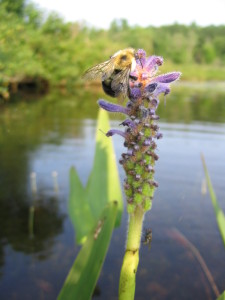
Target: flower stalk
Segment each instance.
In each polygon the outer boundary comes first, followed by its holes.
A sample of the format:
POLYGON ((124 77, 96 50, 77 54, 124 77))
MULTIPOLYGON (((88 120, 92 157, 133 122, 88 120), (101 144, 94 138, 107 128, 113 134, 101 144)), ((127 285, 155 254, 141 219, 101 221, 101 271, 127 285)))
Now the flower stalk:
POLYGON ((127 202, 127 209, 129 216, 128 232, 125 253, 121 271, 119 289, 119 300, 134 300, 136 275, 139 261, 139 252, 141 240, 142 228, 145 213, 151 209, 155 189, 159 185, 154 179, 155 168, 154 170, 155 163, 159 158, 155 151, 157 147, 156 141, 162 137, 162 133, 159 132, 159 127, 156 122, 159 118, 156 112, 159 102, 158 96, 161 94, 167 95, 170 91, 170 83, 176 81, 180 76, 180 72, 174 72, 162 75, 156 76, 158 67, 162 65, 163 61, 162 57, 156 56, 146 57, 146 52, 140 49, 136 53, 135 57, 136 61, 136 69, 130 73, 128 96, 129 100, 125 107, 107 102, 103 100, 99 100, 99 106, 110 112, 116 112, 124 114, 128 117, 121 125, 124 126, 125 130, 111 129, 105 136, 112 136, 118 133, 124 140, 124 146, 128 149, 122 155, 119 161, 126 173, 126 178, 124 182, 124 186, 127 202))

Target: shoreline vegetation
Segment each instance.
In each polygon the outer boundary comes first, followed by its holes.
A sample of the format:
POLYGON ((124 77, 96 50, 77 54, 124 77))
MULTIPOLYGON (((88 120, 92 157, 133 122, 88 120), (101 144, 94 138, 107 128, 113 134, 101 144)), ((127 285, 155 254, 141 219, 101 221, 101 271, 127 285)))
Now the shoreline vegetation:
POLYGON ((0 98, 9 99, 11 94, 15 94, 19 91, 33 91, 45 93, 51 88, 74 88, 84 84, 80 76, 88 67, 104 61, 119 49, 130 47, 137 49, 144 48, 148 53, 160 55, 166 58, 166 65, 161 67, 162 74, 170 70, 180 70, 182 74, 182 81, 194 82, 225 81, 225 25, 201 27, 194 23, 188 26, 179 24, 157 27, 150 26, 146 27, 130 26, 125 19, 112 21, 109 30, 90 28, 84 23, 66 22, 55 13, 50 13, 47 17, 34 3, 23 0, 16 1, 10 0, 0 0, 0 98))

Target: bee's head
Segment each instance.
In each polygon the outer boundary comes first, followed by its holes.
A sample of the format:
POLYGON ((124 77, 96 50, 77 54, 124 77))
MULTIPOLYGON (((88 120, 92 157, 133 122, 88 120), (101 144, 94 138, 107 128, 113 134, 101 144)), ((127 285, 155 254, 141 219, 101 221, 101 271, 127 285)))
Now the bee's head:
POLYGON ((116 59, 116 63, 122 68, 130 67, 133 61, 135 60, 134 55, 135 50, 131 48, 127 48, 127 49, 122 50, 117 54, 116 59))

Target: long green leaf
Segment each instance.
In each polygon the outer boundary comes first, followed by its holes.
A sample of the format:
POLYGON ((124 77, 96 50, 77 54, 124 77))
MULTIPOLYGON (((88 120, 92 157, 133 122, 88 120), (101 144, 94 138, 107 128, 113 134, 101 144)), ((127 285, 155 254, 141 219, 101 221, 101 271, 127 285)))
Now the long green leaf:
POLYGON ((219 206, 212 184, 210 178, 205 161, 204 157, 205 156, 201 155, 202 160, 208 186, 214 210, 216 216, 217 222, 220 232, 224 245, 225 247, 225 217, 223 212, 219 206))
POLYGON ((103 132, 107 132, 110 128, 108 113, 104 110, 100 108, 98 119, 96 134, 96 147, 93 168, 88 181, 87 190, 87 198, 91 207, 91 209, 96 218, 98 219, 103 207, 108 203, 116 200, 118 203, 118 213, 117 218, 116 225, 119 225, 122 213, 123 204, 122 199, 122 195, 119 176, 118 172, 117 165, 113 144, 111 138, 107 138, 103 132))
POLYGON ((83 244, 95 222, 97 222, 101 213, 103 208, 110 202, 117 201, 118 203, 118 211, 116 223, 116 227, 120 223, 123 207, 122 194, 114 149, 111 138, 107 138, 100 130, 107 132, 110 128, 108 114, 105 110, 100 109, 98 119, 96 134, 96 145, 93 169, 92 170, 88 182, 87 187, 83 187, 76 170, 73 167, 70 172, 70 189, 69 206, 68 206, 70 218, 74 226, 76 234, 76 240, 77 244, 83 244))
POLYGON ((58 300, 68 300, 72 299, 81 300, 86 300, 91 299, 98 278, 101 270, 102 265, 104 261, 110 241, 116 218, 118 205, 117 202, 110 202, 104 210, 94 228, 88 236, 86 241, 80 251, 67 277, 63 287, 58 297, 58 300))
POLYGON ((86 192, 80 180, 76 170, 72 167, 70 171, 70 189, 69 204, 68 208, 69 212, 69 215, 73 224, 76 229, 76 240, 77 244, 82 244, 85 240, 87 236, 87 235, 93 227, 96 221, 92 213, 88 201, 87 203, 86 192))

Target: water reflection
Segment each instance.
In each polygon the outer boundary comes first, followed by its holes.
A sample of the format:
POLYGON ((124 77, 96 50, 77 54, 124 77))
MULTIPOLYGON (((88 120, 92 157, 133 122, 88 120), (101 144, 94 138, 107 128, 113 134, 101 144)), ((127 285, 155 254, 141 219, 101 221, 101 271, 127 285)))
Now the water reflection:
MULTIPOLYGON (((69 170, 71 165, 75 165, 82 179, 85 184, 93 163, 94 149, 95 123, 98 109, 96 103, 97 99, 104 97, 100 90, 95 92, 91 89, 82 93, 79 89, 76 94, 64 95, 51 94, 36 100, 22 98, 12 103, 1 103, 0 125, 0 299, 55 299, 78 250, 74 245, 74 231, 67 215, 67 202, 69 186, 69 170), (34 171, 37 175, 37 194, 32 195, 29 175, 34 171), (29 211, 33 204, 35 208, 32 239, 29 230, 29 211), (54 189, 52 175, 53 170, 58 172, 58 195, 54 189)), ((194 276, 190 257, 171 241, 165 232, 165 228, 178 227, 199 248, 216 280, 220 289, 224 288, 222 280, 225 274, 220 262, 224 258, 223 251, 209 198, 203 199, 201 195, 201 185, 203 174, 199 153, 203 150, 218 198, 223 199, 225 191, 223 179, 225 175, 221 164, 224 165, 225 111, 225 87, 221 85, 215 89, 215 85, 204 87, 189 85, 183 87, 179 84, 167 98, 165 106, 163 96, 158 112, 161 118, 159 124, 164 137, 158 144, 160 159, 156 167, 156 176, 160 186, 156 194, 152 210, 146 218, 146 226, 153 230, 153 239, 150 252, 147 246, 142 248, 137 290, 138 299, 147 299, 151 294, 160 299, 175 299, 173 295, 179 295, 179 299, 191 299, 191 295, 197 295, 196 299, 205 299, 204 289, 198 281, 198 273, 194 276), (194 279, 198 284, 193 285, 194 279)), ((101 294, 98 299, 112 299, 117 297, 118 277, 124 248, 126 229, 126 214, 124 214, 121 228, 115 231, 109 252, 98 284, 101 294)), ((115 137, 114 141, 117 157, 123 151, 121 137, 115 137)), ((125 175, 120 168, 121 179, 125 175)), ((112 115, 111 120, 119 117, 112 115)), ((220 203, 223 210, 225 203, 220 203)))
POLYGON ((159 110, 158 114, 164 119, 168 122, 173 122, 190 123, 193 121, 221 122, 224 122, 225 116, 225 83, 217 86, 215 82, 215 86, 211 85, 212 84, 202 86, 200 85, 193 85, 177 86, 175 91, 169 96, 165 107, 162 105, 159 106, 159 110))

